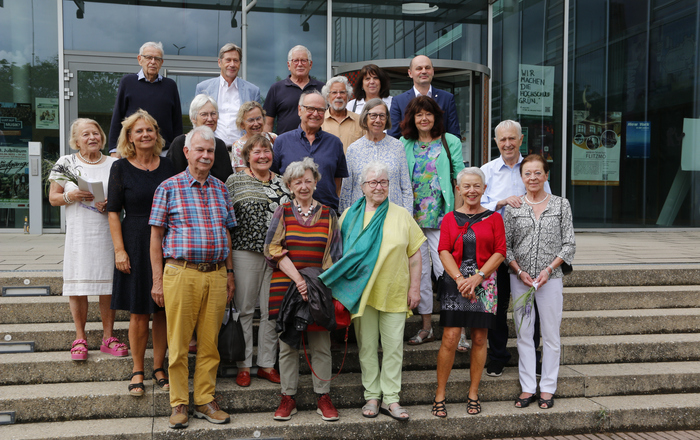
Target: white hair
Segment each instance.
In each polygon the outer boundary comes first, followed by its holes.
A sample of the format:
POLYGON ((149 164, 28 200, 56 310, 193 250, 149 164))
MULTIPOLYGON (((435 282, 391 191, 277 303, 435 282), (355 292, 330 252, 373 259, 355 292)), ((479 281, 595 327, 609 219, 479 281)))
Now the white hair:
POLYGON ((458 187, 460 185, 462 178, 468 175, 477 175, 481 180, 482 184, 485 184, 485 175, 482 170, 478 167, 469 167, 467 168, 463 168, 457 175, 456 179, 458 187))
POLYGON ((383 162, 379 161, 371 161, 364 167, 361 173, 360 179, 363 184, 366 180, 366 179, 370 172, 374 172, 377 178, 384 174, 388 179, 389 172, 387 164, 383 162))
POLYGON ((205 141, 211 141, 215 146, 215 137, 214 133, 211 128, 205 125, 201 125, 191 130, 186 136, 185 143, 185 147, 189 150, 191 147, 192 140, 194 135, 198 134, 200 138, 205 141))
POLYGON ((306 52, 309 61, 310 63, 312 61, 312 57, 311 53, 308 48, 302 45, 297 45, 292 48, 288 53, 288 62, 291 62, 293 54, 293 52, 302 50, 306 52))
POLYGON ((147 42, 142 45, 139 50, 139 55, 143 55, 144 54, 144 50, 148 47, 152 47, 160 51, 162 57, 164 56, 164 52, 163 45, 161 42, 154 42, 150 41, 152 42, 147 42))
POLYGON ((300 97, 298 104, 299 106, 304 105, 305 98, 310 95, 316 95, 320 96, 324 101, 324 105, 326 109, 328 107, 328 103, 325 97, 319 91, 315 89, 312 89, 308 91, 303 93, 300 97))
POLYGON ((190 106, 189 113, 190 119, 193 125, 196 125, 198 114, 202 107, 208 103, 211 103, 214 107, 214 108, 218 113, 218 107, 217 103, 215 99, 206 94, 202 93, 194 97, 192 101, 190 106))
POLYGON ((515 128, 519 137, 522 135, 522 131, 521 126, 517 121, 511 120, 503 120, 496 126, 494 130, 494 134, 496 138, 498 137, 497 133, 502 129, 506 130, 515 128))
POLYGON ((313 177, 317 182, 321 180, 321 175, 318 170, 318 166, 311 157, 305 157, 303 160, 290 163, 285 170, 283 177, 283 182, 289 188, 292 181, 303 176, 307 170, 311 170, 313 177))
POLYGON ((328 99, 332 85, 336 83, 340 83, 344 84, 347 94, 348 100, 352 99, 353 93, 353 89, 348 80, 344 75, 340 75, 331 78, 327 82, 323 87, 321 92, 324 98, 328 99))

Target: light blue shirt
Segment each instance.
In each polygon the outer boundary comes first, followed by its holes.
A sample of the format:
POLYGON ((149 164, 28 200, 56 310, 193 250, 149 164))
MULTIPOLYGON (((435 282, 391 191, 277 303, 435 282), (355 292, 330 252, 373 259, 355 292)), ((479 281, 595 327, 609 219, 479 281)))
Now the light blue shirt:
MULTIPOLYGON (((143 80, 147 82, 149 82, 145 76, 145 75, 142 68, 138 73, 138 79, 139 81, 143 80)), ((158 74, 158 76, 154 82, 153 80, 153 83, 162 81, 163 78, 161 74, 158 74)))
MULTIPOLYGON (((523 159, 520 154, 517 163, 511 168, 507 166, 501 157, 485 164, 480 168, 485 175, 487 187, 481 201, 481 205, 489 210, 496 211, 496 207, 499 201, 511 196, 520 196, 526 193, 526 190, 520 174, 520 165, 523 159)), ((546 192, 552 194, 548 180, 543 187, 546 192)), ((505 205, 498 211, 502 216, 504 213, 505 205)))

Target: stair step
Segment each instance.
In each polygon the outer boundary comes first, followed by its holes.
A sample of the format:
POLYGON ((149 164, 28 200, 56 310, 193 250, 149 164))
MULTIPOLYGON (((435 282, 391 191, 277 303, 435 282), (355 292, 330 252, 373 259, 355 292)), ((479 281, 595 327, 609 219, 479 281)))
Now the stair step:
POLYGON ((700 416, 700 394, 670 394, 651 397, 641 395, 588 398, 558 398, 553 409, 543 410, 534 405, 524 409, 516 409, 511 401, 493 402, 482 400, 482 413, 475 416, 468 415, 464 404, 447 402, 448 419, 440 419, 431 415, 429 405, 405 406, 412 419, 406 422, 397 422, 383 415, 373 419, 363 418, 358 407, 339 410, 340 420, 336 422, 322 422, 315 410, 302 410, 288 422, 275 422, 270 413, 232 413, 231 424, 215 425, 190 416, 188 429, 174 431, 167 426, 167 416, 118 419, 103 419, 50 423, 20 424, 3 427, 3 434, 11 439, 22 440, 44 439, 48 431, 54 439, 86 439, 105 440, 113 438, 145 439, 190 439, 253 438, 322 439, 335 438, 372 439, 455 439, 474 440, 487 438, 556 435, 572 433, 587 433, 642 430, 697 429, 700 416))
MULTIPOLYGON (((51 322, 60 323, 72 323, 73 321, 70 309, 68 296, 53 296, 35 297, 0 297, 0 324, 41 323, 47 323, 51 322)), ((97 322, 101 321, 98 302, 100 297, 94 296, 88 296, 88 322, 97 322)), ((116 321, 129 321, 129 312, 125 311, 116 311, 116 321)))
POLYGON ((580 287, 565 287, 563 291, 563 310, 568 311, 642 309, 683 308, 700 307, 700 285, 684 285, 680 286, 670 285, 664 287, 654 286, 580 287))
MULTIPOLYGON (((18 423, 116 417, 165 416, 170 414, 169 394, 155 387, 150 379, 145 380, 146 395, 140 399, 130 396, 127 391, 128 379, 105 382, 86 382, 9 386, 0 387, 3 400, 0 404, 0 410, 15 410, 18 423)), ((601 365, 573 365, 560 367, 557 396, 570 398, 657 393, 700 392, 700 362, 656 363, 601 365)), ((250 387, 240 388, 233 378, 219 378, 217 382, 217 399, 223 409, 232 413, 251 412, 273 413, 279 403, 280 386, 254 377, 250 387)), ((406 405, 429 405, 435 394, 435 371, 405 371, 402 375, 401 402, 406 405)), ((483 375, 480 385, 480 396, 483 402, 512 401, 520 392, 517 367, 507 367, 501 377, 496 378, 483 375)), ((331 385, 331 395, 337 408, 353 408, 362 406, 363 390, 360 373, 346 373, 331 385)), ((454 369, 451 374, 447 389, 448 402, 465 403, 470 383, 469 369, 454 369)), ((300 377, 297 404, 300 410, 314 410, 317 397, 314 393, 311 376, 307 374, 300 377)))

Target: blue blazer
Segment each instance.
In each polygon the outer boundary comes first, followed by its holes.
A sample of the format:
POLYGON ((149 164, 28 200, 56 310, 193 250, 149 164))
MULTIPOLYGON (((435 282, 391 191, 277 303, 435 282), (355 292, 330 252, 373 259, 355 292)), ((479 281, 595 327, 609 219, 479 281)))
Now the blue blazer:
MULTIPOLYGON (((446 131, 461 139, 461 135, 454 97, 451 93, 432 87, 432 97, 444 112, 444 119, 446 131)), ((410 101, 416 97, 413 87, 411 89, 393 98, 390 111, 391 121, 391 129, 386 133, 398 139, 401 137, 400 124, 405 115, 405 110, 410 101)))
MULTIPOLYGON (((235 80, 238 87, 241 104, 250 101, 255 101, 262 103, 260 95, 260 88, 249 82, 237 77, 235 80)), ((195 94, 205 93, 216 100, 218 100, 218 93, 221 77, 219 76, 214 78, 203 81, 197 84, 195 94)))

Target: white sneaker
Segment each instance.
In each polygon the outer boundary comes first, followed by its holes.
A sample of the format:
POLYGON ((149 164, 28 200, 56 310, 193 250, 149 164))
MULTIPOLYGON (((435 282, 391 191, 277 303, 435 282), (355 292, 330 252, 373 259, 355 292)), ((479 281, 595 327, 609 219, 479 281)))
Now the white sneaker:
POLYGON ((467 352, 470 347, 470 343, 467 339, 465 334, 462 334, 459 341, 457 348, 457 351, 462 352, 467 352))

